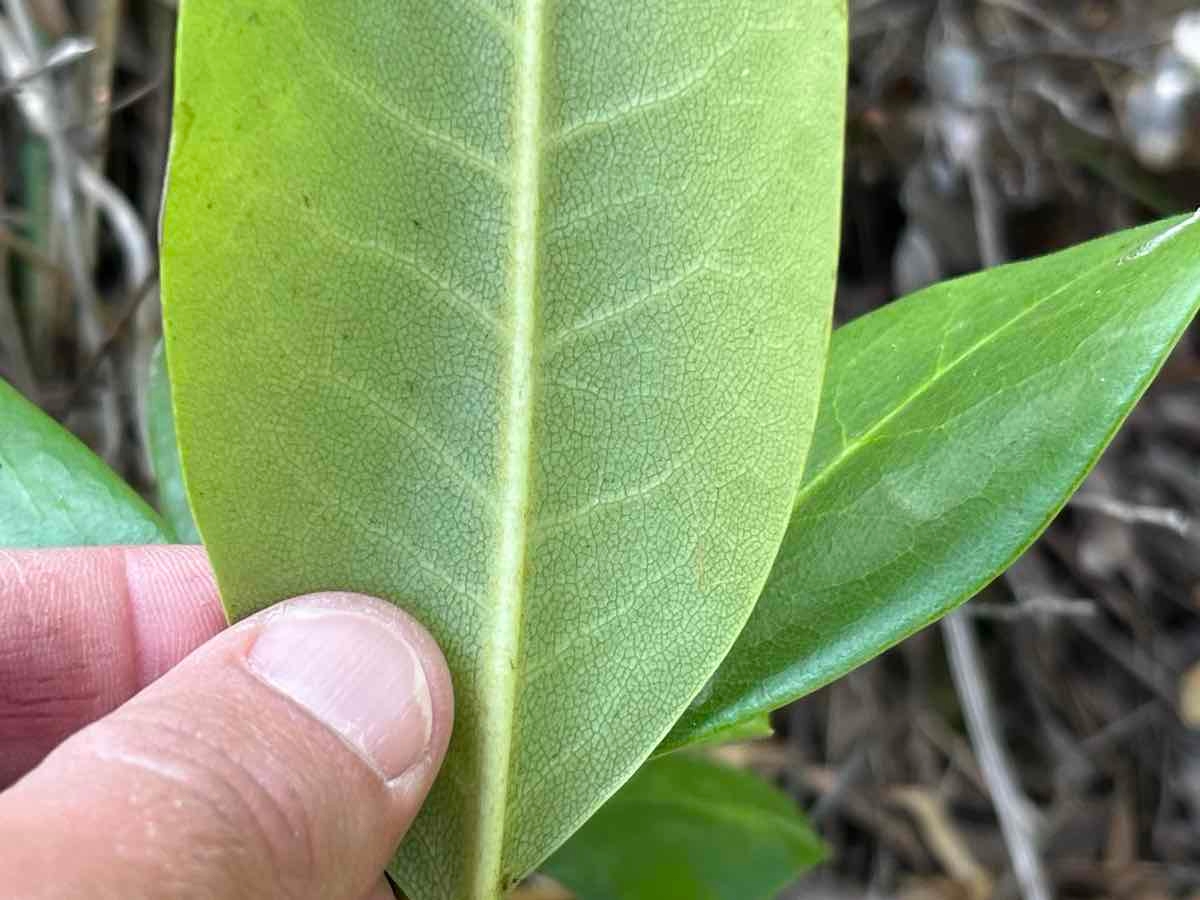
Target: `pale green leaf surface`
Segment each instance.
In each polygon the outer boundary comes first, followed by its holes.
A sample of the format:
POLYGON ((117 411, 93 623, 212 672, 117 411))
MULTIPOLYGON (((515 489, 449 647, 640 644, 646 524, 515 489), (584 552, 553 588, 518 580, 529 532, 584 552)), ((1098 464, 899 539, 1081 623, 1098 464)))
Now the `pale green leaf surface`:
POLYGON ((383 595, 414 611, 442 643, 456 680, 456 731, 442 776, 395 862, 395 876, 414 900, 489 898, 544 858, 633 773, 712 673, 749 614, 786 526, 815 414, 827 335, 837 239, 845 42, 843 4, 768 0, 609 2, 358 0, 338 2, 185 3, 182 8, 176 121, 166 213, 163 276, 177 424, 191 502, 234 617, 303 591, 340 587, 383 595))
POLYGON ((161 543, 172 539, 168 527, 135 491, 79 440, 5 382, 0 379, 0 548, 16 548, 161 543))
POLYGON ((179 455, 171 397, 169 377, 163 345, 159 343, 151 357, 149 381, 147 418, 150 455, 156 483, 156 494, 160 511, 172 526, 177 542, 187 544, 200 544, 201 539, 195 524, 187 498, 179 455))
POLYGON ((790 798, 751 774, 686 754, 653 761, 644 767, 541 867, 582 900, 766 900, 823 857, 823 846, 790 798))
POLYGON ((1200 226, 1193 220, 1170 220, 1111 236, 1053 255, 938 285, 878 310, 836 331, 810 460, 789 530, 763 595, 734 649, 665 744, 666 749, 691 743, 809 693, 878 654, 968 599, 1008 566, 1041 532, 1073 492, 1153 377, 1196 310, 1200 295, 1200 226))

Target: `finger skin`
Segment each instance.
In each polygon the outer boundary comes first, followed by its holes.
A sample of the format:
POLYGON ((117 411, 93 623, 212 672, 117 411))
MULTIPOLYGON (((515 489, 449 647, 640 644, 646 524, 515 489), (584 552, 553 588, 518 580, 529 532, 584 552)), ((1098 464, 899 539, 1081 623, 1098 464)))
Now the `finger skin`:
POLYGON ((370 893, 364 900, 396 900, 397 894, 385 880, 381 879, 370 893))
MULTIPOLYGON (((422 803, 449 741, 453 710, 449 673, 433 639, 412 619, 389 604, 356 595, 326 594, 290 601, 228 628, 118 710, 71 737, 0 798, 0 881, 9 895, 35 899, 88 897, 92 900, 159 898, 353 900, 377 895, 382 869, 422 803), (330 610, 387 630, 410 650, 429 709, 424 753, 401 776, 386 776, 346 740, 254 670, 255 644, 279 622, 306 621, 330 610)), ((410 729, 411 718, 397 712, 395 721, 410 729)), ((320 663, 307 659, 304 672, 320 663)))
POLYGON ((66 737, 113 710, 226 626, 216 587, 204 550, 198 547, 171 546, 0 551, 0 790, 29 770, 66 737))

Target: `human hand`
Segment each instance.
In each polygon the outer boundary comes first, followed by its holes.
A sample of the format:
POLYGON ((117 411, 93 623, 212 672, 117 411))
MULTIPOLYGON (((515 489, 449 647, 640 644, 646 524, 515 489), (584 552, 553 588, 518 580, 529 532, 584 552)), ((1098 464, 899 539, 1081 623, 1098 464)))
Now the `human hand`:
POLYGON ((0 552, 0 789, 0 894, 15 898, 149 898, 379 900, 393 897, 381 871, 427 795, 449 740, 453 711, 449 674, 439 649, 421 625, 389 604, 362 595, 329 593, 298 597, 226 629, 207 559, 198 547, 147 547, 0 552))

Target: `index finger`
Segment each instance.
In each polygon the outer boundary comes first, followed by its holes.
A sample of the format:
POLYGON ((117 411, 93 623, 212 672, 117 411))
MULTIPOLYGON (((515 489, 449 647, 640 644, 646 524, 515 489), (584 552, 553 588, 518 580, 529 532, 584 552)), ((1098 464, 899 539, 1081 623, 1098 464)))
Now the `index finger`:
POLYGON ((118 706, 226 626, 208 559, 201 547, 161 546, 0 551, 0 789, 29 770, 63 739, 118 706))

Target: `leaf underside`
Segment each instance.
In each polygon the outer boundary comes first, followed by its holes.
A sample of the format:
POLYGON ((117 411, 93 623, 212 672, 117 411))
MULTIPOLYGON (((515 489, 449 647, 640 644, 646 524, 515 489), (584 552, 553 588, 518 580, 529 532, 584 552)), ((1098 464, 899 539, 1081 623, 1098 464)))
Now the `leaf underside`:
POLYGON ((794 800, 750 774, 689 755, 678 755, 648 763, 548 860, 542 869, 572 891, 581 900, 767 900, 824 856, 821 842, 797 810, 794 800))
POLYGON ((78 439, 0 379, 0 548, 27 548, 121 544, 164 543, 172 538, 168 527, 139 495, 78 439))
POLYGON ((940 284, 879 310, 835 331, 816 434, 792 521, 766 588, 747 626, 710 685, 673 731, 664 750, 700 741, 817 689, 929 624, 978 592, 1026 549, 1068 500, 1156 373, 1200 305, 1200 227, 1195 218, 1163 221, 1088 243, 1055 255, 940 284))
POLYGON ((231 614, 239 617, 293 594, 331 587, 380 594, 415 612, 442 644, 456 681, 456 730, 442 775, 392 868, 414 900, 491 898, 545 858, 637 768, 708 678, 750 613, 786 525, 814 419, 828 329, 837 237, 845 42, 841 4, 761 0, 699 4, 674 0, 628 3, 363 0, 335 3, 281 1, 183 4, 163 267, 167 336, 188 492, 231 614))

